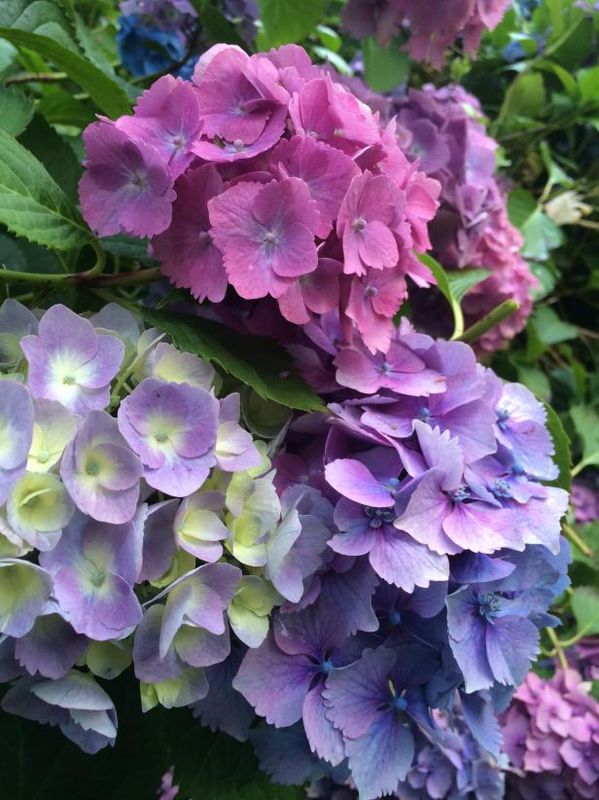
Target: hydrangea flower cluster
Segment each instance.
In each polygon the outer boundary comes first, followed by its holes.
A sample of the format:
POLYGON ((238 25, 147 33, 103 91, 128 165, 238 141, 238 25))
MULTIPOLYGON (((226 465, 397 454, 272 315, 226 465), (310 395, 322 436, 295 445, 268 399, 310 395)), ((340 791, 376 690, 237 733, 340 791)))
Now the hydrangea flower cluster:
POLYGON ((188 288, 198 300, 222 301, 229 285, 245 300, 273 297, 283 318, 295 324, 304 324, 338 308, 347 339, 356 331, 371 351, 388 349, 393 329, 392 320, 407 295, 407 277, 422 287, 434 279, 413 253, 430 248, 426 226, 437 209, 438 183, 410 164, 398 145, 394 120, 382 128, 377 115, 325 71, 313 65, 303 48, 293 45, 249 56, 236 46, 216 45, 201 56, 190 83, 165 75, 141 96, 132 115, 93 123, 84 133, 87 168, 80 185, 81 206, 88 222, 100 237, 122 232, 139 237, 151 237, 151 247, 164 272, 176 286, 188 288))
MULTIPOLYGON (((522 237, 508 219, 505 193, 495 175, 495 159, 497 144, 485 131, 479 101, 460 86, 447 86, 439 89, 427 84, 422 90, 410 90, 408 95, 395 100, 392 110, 397 114, 400 143, 410 158, 417 161, 420 168, 441 183, 440 209, 429 229, 435 257, 448 269, 481 268, 490 270, 490 276, 467 292, 462 304, 466 321, 472 324, 507 299, 515 299, 520 309, 483 336, 478 344, 482 349, 492 351, 501 347, 523 329, 532 309, 531 289, 539 285, 520 253, 522 237)), ((430 306, 431 293, 419 293, 416 298, 415 313, 426 324, 427 320, 438 316, 430 306)))
POLYGON ((139 77, 155 74, 176 66, 175 74, 185 78, 189 78, 198 57, 192 56, 186 60, 191 42, 197 27, 197 12, 189 0, 123 0, 120 4, 121 15, 118 21, 119 28, 117 33, 116 40, 119 56, 123 65, 132 76, 139 77))
POLYGON ((599 492, 596 487, 597 481, 594 472, 591 480, 576 478, 572 484, 571 501, 575 517, 575 521, 579 524, 587 524, 599 519, 599 492))
POLYGON ((599 703, 588 693, 588 685, 583 682, 579 673, 574 669, 559 670, 547 681, 531 672, 515 694, 512 704, 502 719, 504 748, 510 760, 512 770, 508 777, 509 797, 518 800, 575 800, 596 798, 599 791, 599 703))
POLYGON ((446 50, 460 38, 467 53, 474 56, 479 47, 481 36, 485 29, 493 30, 499 23, 510 4, 510 0, 453 0, 449 3, 431 0, 349 0, 343 11, 342 18, 345 29, 358 39, 374 35, 384 47, 404 28, 410 32, 405 48, 413 59, 428 62, 439 69, 444 63, 446 50))
POLYGON ((65 735, 90 754, 115 741, 118 717, 108 693, 95 679, 112 679, 132 663, 141 686, 142 707, 188 705, 202 700, 209 692, 208 672, 235 655, 231 639, 255 647, 266 638, 271 607, 297 597, 304 571, 311 568, 301 555, 303 539, 325 542, 328 534, 320 520, 304 512, 312 493, 303 487, 278 499, 265 449, 240 424, 240 395, 216 396, 218 381, 212 366, 191 354, 179 352, 158 330, 142 330, 132 314, 113 304, 87 319, 57 304, 38 318, 15 300, 7 300, 0 308, 3 376, 0 411, 0 681, 17 680, 2 697, 3 710, 59 727, 65 735))
MULTIPOLYGON (((292 783, 329 774, 331 765, 338 781, 346 764, 360 797, 365 800, 403 791, 405 797, 420 796, 430 767, 446 720, 452 720, 449 738, 457 734, 453 716, 458 707, 468 729, 482 749, 480 781, 487 765, 498 782, 499 732, 494 716, 526 675, 538 648, 539 628, 557 623, 546 611, 567 584, 568 547, 560 537, 560 519, 567 507, 567 492, 541 483, 557 476, 543 408, 520 384, 502 384, 493 373, 477 365, 472 349, 460 343, 436 342, 403 326, 395 346, 401 355, 401 368, 379 370, 376 394, 331 403, 328 425, 318 415, 298 419, 287 436, 286 451, 275 458, 277 488, 284 493, 299 480, 323 495, 330 508, 327 526, 332 531, 318 568, 292 602, 274 611, 272 629, 264 643, 246 653, 232 685, 268 724, 250 732, 263 765, 277 782, 292 783)), ((457 779, 448 765, 448 793, 457 779)), ((360 353, 348 368, 358 368, 360 353)), ((464 769, 473 769, 477 756, 464 769)))

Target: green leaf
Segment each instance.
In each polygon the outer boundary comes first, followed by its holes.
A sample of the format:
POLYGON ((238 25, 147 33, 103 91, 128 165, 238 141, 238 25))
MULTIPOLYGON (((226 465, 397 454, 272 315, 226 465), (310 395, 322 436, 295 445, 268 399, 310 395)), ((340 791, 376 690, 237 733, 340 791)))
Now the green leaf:
POLYGON ((18 242, 6 234, 0 232, 0 264, 11 270, 23 271, 27 271, 27 260, 23 251, 18 242))
POLYGON ((590 549, 593 555, 590 557, 584 553, 577 547, 572 547, 573 560, 585 564, 595 571, 599 571, 599 520, 584 526, 576 526, 575 529, 577 534, 590 549))
POLYGON ((0 128, 15 137, 22 133, 30 122, 33 115, 34 106, 31 98, 27 96, 22 92, 12 88, 0 87, 0 128))
POLYGON ((12 137, 0 130, 0 151, 2 155, 0 162, 0 222, 15 234, 51 249, 68 250, 80 247, 92 236, 62 190, 39 161, 12 137))
POLYGON ((517 76, 507 90, 497 121, 506 128, 518 127, 518 118, 534 118, 540 115, 545 108, 546 98, 542 74, 528 72, 517 76))
POLYGON ((576 76, 581 96, 583 103, 587 103, 595 105, 599 105, 599 65, 585 69, 579 70, 576 76))
POLYGON ((581 586, 574 589, 571 598, 571 607, 577 623, 577 635, 591 635, 599 633, 599 591, 591 587, 585 586, 581 586))
POLYGON ((260 397, 274 401, 286 407, 306 411, 325 410, 321 400, 302 379, 292 373, 288 357, 275 341, 264 337, 245 337, 218 323, 201 318, 141 308, 140 312, 150 324, 168 333, 180 349, 194 353, 213 362, 243 383, 253 388, 260 397), (260 359, 255 357, 260 352, 260 359))
POLYGON ((373 90, 379 92, 388 92, 406 80, 411 63, 408 55, 400 50, 400 43, 395 39, 386 47, 382 47, 374 37, 369 37, 362 42, 362 48, 366 81, 373 90))
POLYGON ((477 269, 456 271, 448 274, 438 262, 428 254, 417 254, 420 261, 431 270, 437 282, 437 286, 449 304, 454 318, 454 326, 453 339, 458 338, 464 331, 464 320, 460 302, 468 290, 485 279, 490 274, 487 270, 477 269))
POLYGON ((599 414, 593 409, 587 406, 579 406, 570 407, 570 415, 576 431, 580 439, 582 447, 582 467, 577 464, 577 471, 581 471, 582 468, 590 465, 599 465, 599 414))
POLYGON ((286 43, 299 42, 311 33, 324 18, 328 0, 277 0, 258 0, 260 11, 260 17, 263 27, 263 40, 266 47, 276 47, 286 43))
POLYGON ((491 270, 481 269, 461 269, 453 271, 447 273, 447 278, 453 295, 457 302, 460 303, 469 290, 483 281, 491 274, 491 270))
POLYGON ((0 27, 12 28, 45 36, 54 40, 69 50, 77 52, 78 48, 72 37, 73 30, 68 19, 60 5, 54 0, 4 0, 0 5, 0 27))
POLYGON ((541 211, 538 207, 520 228, 524 238, 524 244, 522 252, 523 257, 543 261, 548 259, 550 250, 559 247, 563 241, 563 235, 559 227, 541 211))
POLYGON ((37 106, 38 112, 43 115, 50 125, 62 125, 82 129, 95 120, 93 104, 77 99, 60 87, 54 86, 47 86, 37 106))
POLYGON ((125 91, 111 78, 86 59, 68 49, 61 44, 46 36, 5 27, 0 27, 0 36, 17 46, 30 49, 52 62, 61 70, 67 73, 71 79, 85 90, 100 109, 110 117, 117 117, 130 112, 131 103, 125 91))
POLYGON ((551 482, 551 484, 562 488, 569 492, 572 478, 571 471, 571 455, 570 440, 564 428, 558 415, 551 405, 543 403, 547 416, 547 427, 552 438, 555 451, 554 460, 559 470, 558 478, 551 482))
POLYGON ((230 21, 219 11, 212 5, 211 0, 189 0, 196 10, 204 29, 212 43, 221 43, 235 44, 245 50, 248 48, 247 44, 237 32, 235 25, 230 21))
POLYGON ((32 122, 24 133, 19 139, 20 143, 25 147, 41 162, 74 205, 78 203, 78 183, 82 173, 82 168, 72 148, 47 122, 42 116, 36 114, 32 122))
POLYGON ((508 216, 513 225, 520 229, 537 209, 537 202, 533 195, 528 191, 520 187, 518 187, 509 194, 508 201, 508 216))
POLYGON ((550 307, 546 305, 542 305, 537 307, 530 318, 529 325, 533 328, 537 338, 545 347, 578 338, 578 330, 575 325, 561 320, 555 311, 550 307))

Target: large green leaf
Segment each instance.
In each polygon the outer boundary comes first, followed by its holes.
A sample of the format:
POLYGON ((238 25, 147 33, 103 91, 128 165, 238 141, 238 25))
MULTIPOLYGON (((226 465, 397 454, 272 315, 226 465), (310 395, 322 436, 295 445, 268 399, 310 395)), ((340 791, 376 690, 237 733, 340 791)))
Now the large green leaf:
POLYGON ((55 250, 69 250, 82 246, 91 236, 77 212, 63 191, 40 162, 11 136, 0 130, 0 218, 0 222, 18 236, 55 250))
POLYGON ((590 635, 599 634, 599 591, 595 588, 582 586, 574 589, 571 599, 571 607, 577 622, 578 634, 590 635))
POLYGON ((324 406, 318 397, 301 378, 292 373, 289 359, 275 341, 264 337, 244 337, 221 324, 201 318, 142 308, 141 313, 150 324, 168 333, 180 349, 195 353, 213 362, 244 384, 254 389, 262 398, 274 401, 289 408, 306 411, 324 410, 324 406))
POLYGON ((582 445, 582 460, 577 467, 576 472, 580 472, 583 467, 594 465, 599 465, 599 414, 593 409, 587 406, 575 406, 570 409, 570 415, 582 445))
POLYGON ((31 120, 34 109, 33 101, 22 92, 11 88, 0 87, 0 128, 13 136, 18 136, 27 126, 31 120))
POLYGON ((568 491, 570 490, 572 477, 571 470, 571 457, 570 440, 564 428, 558 415, 550 404, 544 403, 547 416, 547 426, 553 441, 555 451, 554 460, 559 470, 559 474, 556 480, 551 483, 568 491))
POLYGON ((362 49, 364 61, 365 78, 370 87, 377 92, 388 92, 406 80, 411 62, 407 54, 401 50, 399 41, 393 40, 387 47, 383 48, 374 37, 369 37, 362 42, 362 49))
POLYGON ((551 307, 545 305, 541 305, 536 308, 527 325, 527 358, 532 362, 545 352, 550 346, 578 338, 578 329, 570 323, 563 321, 551 307))
POLYGON ((58 42, 46 36, 12 28, 0 27, 0 36, 15 45, 32 50, 53 63, 61 70, 67 73, 71 79, 85 90, 100 109, 110 117, 117 117, 130 111, 131 103, 125 91, 110 77, 89 61, 58 42))
POLYGON ((0 4, 0 27, 13 28, 49 37, 68 49, 77 52, 78 48, 72 37, 72 29, 67 15, 57 0, 3 0, 0 4))
POLYGON ((73 204, 78 202, 78 183, 82 173, 82 168, 71 146, 48 123, 43 116, 36 114, 25 132, 19 137, 19 141, 42 163, 73 204))
POLYGON ((310 34, 323 19, 328 0, 274 0, 258 0, 260 11, 260 17, 263 27, 261 43, 265 47, 275 47, 287 43, 300 41, 310 34))

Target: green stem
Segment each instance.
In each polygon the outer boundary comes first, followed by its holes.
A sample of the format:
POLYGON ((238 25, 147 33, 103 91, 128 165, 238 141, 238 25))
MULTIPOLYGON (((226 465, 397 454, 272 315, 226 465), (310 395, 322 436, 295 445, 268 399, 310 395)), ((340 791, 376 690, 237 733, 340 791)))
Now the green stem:
POLYGON ((148 352, 167 335, 161 332, 156 338, 152 340, 144 350, 135 357, 128 367, 119 377, 111 394, 111 407, 115 406, 119 403, 121 389, 125 386, 127 381, 135 371, 138 366, 145 360, 148 352))
POLYGON ((484 317, 461 334, 456 340, 471 344, 479 340, 483 335, 496 326, 519 309, 519 304, 513 300, 506 300, 490 312, 484 317))
POLYGON ((91 280, 102 274, 105 268, 106 258, 105 254, 97 241, 93 240, 88 243, 95 250, 96 262, 93 267, 86 271, 80 273, 58 274, 34 273, 16 271, 7 269, 6 267, 0 268, 0 281, 38 284, 59 283, 74 284, 83 283, 91 280))
MULTIPOLYGON (((156 281, 161 279, 162 275, 159 268, 149 268, 135 272, 108 274, 90 279, 85 277, 85 283, 95 287, 127 287, 139 285, 156 281)), ((77 283, 80 281, 73 281, 77 283)))
POLYGON ((563 532, 566 538, 571 542, 585 555, 591 559, 593 556, 593 552, 575 530, 568 523, 564 522, 563 527, 563 532))
POLYGON ((546 628, 547 634, 553 645, 562 669, 566 670, 568 668, 568 664, 566 656, 563 649, 563 643, 560 642, 557 637, 554 630, 551 628, 546 628))
POLYGON ((58 72, 54 73, 23 73, 16 75, 7 77, 4 82, 5 86, 7 86, 32 82, 40 82, 47 83, 64 81, 68 78, 67 74, 63 72, 58 72))

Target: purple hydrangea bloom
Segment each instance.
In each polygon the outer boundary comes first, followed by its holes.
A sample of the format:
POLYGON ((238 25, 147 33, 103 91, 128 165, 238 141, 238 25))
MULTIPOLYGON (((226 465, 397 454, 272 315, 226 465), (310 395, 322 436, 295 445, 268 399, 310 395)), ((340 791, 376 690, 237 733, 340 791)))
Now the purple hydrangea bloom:
POLYGON ((531 672, 516 692, 511 705, 502 717, 505 751, 513 768, 508 780, 509 793, 519 800, 536 800, 542 798, 580 798, 590 800, 596 796, 599 788, 599 703, 588 693, 588 685, 583 682, 579 673, 573 669, 559 669, 547 681, 531 672))
POLYGON ((5 693, 1 704, 4 711, 44 724, 57 725, 65 736, 70 739, 86 753, 93 754, 108 745, 114 746, 117 732, 117 715, 113 704, 109 696, 93 679, 90 675, 77 671, 72 671, 58 680, 51 680, 35 677, 25 677, 5 693))
POLYGON ((567 543, 562 539, 562 550, 558 556, 553 556, 543 547, 532 545, 522 553, 505 554, 504 558, 517 566, 507 577, 495 581, 476 583, 460 588, 447 597, 447 621, 452 651, 464 675, 466 690, 470 692, 489 688, 496 684, 515 686, 522 682, 538 649, 538 628, 556 623, 546 612, 552 600, 563 590, 569 551, 567 543))
POLYGON ((68 622, 55 612, 55 606, 50 603, 46 609, 46 613, 37 617, 33 628, 26 634, 15 641, 15 660, 31 675, 38 675, 55 680, 63 678, 82 656, 88 644, 88 640, 85 636, 76 633, 68 622))
POLYGON ((52 576, 54 587, 53 593, 58 603, 58 610, 77 632, 99 641, 125 637, 131 633, 142 617, 142 610, 133 588, 141 569, 142 557, 143 526, 146 510, 142 504, 131 522, 120 525, 108 525, 76 513, 55 548, 41 555, 39 560, 52 576))
POLYGON ((10 380, 3 380, 0 386, 0 505, 5 502, 14 483, 24 471, 27 463, 27 458, 32 441, 34 417, 34 407, 29 393, 23 385, 10 380))
POLYGON ((152 145, 131 137, 109 120, 102 120, 88 127, 84 133, 84 142, 86 150, 86 170, 79 187, 81 206, 86 219, 98 236, 108 236, 122 232, 140 237, 157 235, 169 227, 172 213, 172 203, 176 197, 171 174, 159 151, 152 145))
POLYGON ((135 515, 139 499, 139 481, 143 474, 141 462, 129 448, 119 430, 115 419, 103 411, 90 411, 73 440, 66 448, 61 463, 61 477, 79 510, 99 521, 119 524, 130 522, 135 515))
POLYGON ((405 779, 414 755, 414 738, 410 724, 411 719, 426 729, 431 725, 422 687, 431 676, 434 666, 427 649, 418 645, 407 645, 394 651, 385 647, 365 651, 354 665, 331 672, 323 695, 327 708, 326 715, 342 733, 353 779, 362 799, 371 800, 396 791, 400 782, 405 779))
POLYGON ((48 600, 53 591, 53 585, 51 576, 45 569, 29 562, 11 558, 1 558, 0 563, 0 633, 4 635, 18 638, 28 633, 33 627, 38 616, 42 614, 48 600))
POLYGON ((118 414, 119 430, 131 448, 139 457, 144 467, 144 477, 150 486, 176 497, 183 497, 195 491, 204 483, 215 460, 214 450, 219 409, 218 403, 214 396, 204 389, 186 384, 167 383, 153 378, 146 378, 121 403, 118 414))
POLYGON ((38 335, 25 336, 20 343, 28 363, 28 386, 33 397, 58 401, 68 409, 78 414, 84 414, 93 409, 102 409, 108 404, 111 382, 119 370, 124 354, 124 346, 117 337, 106 334, 98 334, 91 323, 62 305, 55 305, 46 312, 40 321, 38 335))
POLYGON ((273 632, 259 648, 248 651, 232 684, 254 707, 257 713, 277 728, 290 726, 302 719, 310 747, 319 756, 335 765, 344 759, 344 751, 341 736, 328 719, 323 694, 328 677, 335 671, 354 661, 360 653, 337 624, 333 607, 321 602, 293 614, 283 614, 277 617, 273 632))

